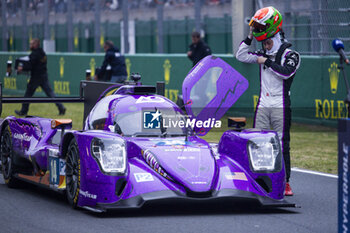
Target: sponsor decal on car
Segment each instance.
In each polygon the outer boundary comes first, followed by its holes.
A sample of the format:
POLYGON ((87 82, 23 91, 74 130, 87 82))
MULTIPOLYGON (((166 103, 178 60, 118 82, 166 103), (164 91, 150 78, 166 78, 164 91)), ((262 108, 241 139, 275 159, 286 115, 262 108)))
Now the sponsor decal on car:
POLYGON ((59 158, 49 157, 50 173, 50 178, 49 176, 50 184, 54 185, 58 185, 59 183, 59 174, 60 176, 59 170, 60 172, 59 163, 59 158))
POLYGON ((32 136, 27 135, 27 133, 20 134, 18 133, 14 133, 13 137, 16 139, 23 141, 25 141, 29 142, 31 140, 32 136))
MULTIPOLYGON (((153 142, 154 142, 156 146, 171 146, 175 149, 184 149, 186 145, 189 146, 193 145, 194 144, 190 141, 183 140, 165 139, 160 140, 158 139, 148 139, 153 142)), ((199 145, 200 147, 200 144, 199 145)))
POLYGON ((204 185, 208 183, 205 181, 194 181, 190 183, 193 184, 197 184, 204 185))
POLYGON ((91 194, 87 191, 85 191, 79 190, 79 194, 85 197, 85 198, 96 199, 97 197, 97 195, 91 194))
POLYGON ((165 178, 169 180, 172 180, 164 170, 159 164, 156 158, 149 150, 144 150, 146 151, 142 151, 142 155, 143 157, 146 161, 151 167, 152 168, 158 173, 165 178))
POLYGON ((231 173, 226 173, 225 175, 226 179, 231 180, 236 180, 247 181, 247 178, 245 174, 243 173, 245 172, 233 172, 231 173))
POLYGON ((195 156, 178 156, 177 159, 182 160, 194 160, 195 158, 195 156))
POLYGON ((200 152, 200 149, 198 148, 171 148, 167 149, 164 149, 165 152, 200 152))
POLYGON ((154 181, 154 180, 153 176, 149 173, 134 173, 134 175, 136 182, 143 182, 154 181))

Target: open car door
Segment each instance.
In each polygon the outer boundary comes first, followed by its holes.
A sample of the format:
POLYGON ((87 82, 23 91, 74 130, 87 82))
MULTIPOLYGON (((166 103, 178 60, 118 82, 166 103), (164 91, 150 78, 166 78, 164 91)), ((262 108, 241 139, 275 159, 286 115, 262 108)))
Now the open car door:
POLYGON ((249 85, 247 80, 238 72, 232 67, 221 59, 214 56, 207 56, 198 63, 189 73, 184 80, 182 88, 183 98, 186 110, 191 120, 195 119, 196 123, 194 129, 198 134, 202 136, 208 133, 213 126, 213 124, 197 124, 198 120, 204 122, 209 120, 211 122, 220 120, 231 107, 247 89, 249 85))

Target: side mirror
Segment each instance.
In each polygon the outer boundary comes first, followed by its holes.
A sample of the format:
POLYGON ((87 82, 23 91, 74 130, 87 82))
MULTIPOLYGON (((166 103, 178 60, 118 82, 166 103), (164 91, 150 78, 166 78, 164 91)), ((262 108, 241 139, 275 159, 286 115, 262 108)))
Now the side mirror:
POLYGON ((232 130, 241 131, 246 125, 246 118, 244 117, 228 117, 228 127, 231 128, 235 128, 232 130))

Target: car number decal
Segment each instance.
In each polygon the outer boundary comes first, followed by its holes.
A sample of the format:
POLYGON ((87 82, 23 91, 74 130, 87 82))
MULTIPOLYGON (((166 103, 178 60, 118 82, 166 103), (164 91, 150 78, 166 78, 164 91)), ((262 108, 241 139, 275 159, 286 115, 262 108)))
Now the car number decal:
POLYGON ((143 182, 154 181, 154 180, 153 176, 149 173, 134 173, 135 178, 136 182, 143 182))
POLYGON ((57 185, 59 184, 59 179, 60 163, 59 158, 51 157, 49 157, 50 173, 50 184, 57 185))
POLYGON ((141 96, 138 100, 137 98, 136 104, 143 103, 161 103, 166 101, 162 98, 157 96, 141 96))

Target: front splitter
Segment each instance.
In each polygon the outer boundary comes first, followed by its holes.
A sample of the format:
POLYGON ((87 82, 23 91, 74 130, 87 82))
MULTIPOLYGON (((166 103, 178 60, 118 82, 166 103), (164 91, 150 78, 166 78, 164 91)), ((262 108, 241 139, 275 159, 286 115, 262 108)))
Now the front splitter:
POLYGON ((125 209, 140 208, 146 203, 159 201, 163 201, 198 202, 202 202, 220 200, 222 199, 236 201, 249 201, 256 202, 264 207, 297 207, 296 204, 287 202, 283 199, 279 200, 272 199, 268 197, 260 196, 250 192, 240 190, 224 189, 225 190, 215 191, 211 197, 197 198, 193 197, 189 197, 175 192, 170 190, 159 191, 157 192, 145 193, 131 198, 120 200, 114 203, 97 203, 95 208, 102 211, 105 211, 109 209, 125 209))

